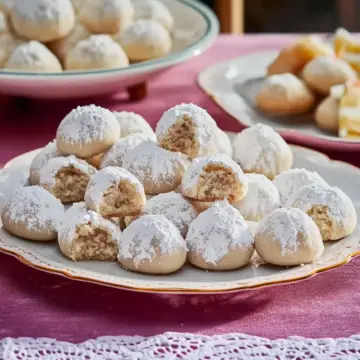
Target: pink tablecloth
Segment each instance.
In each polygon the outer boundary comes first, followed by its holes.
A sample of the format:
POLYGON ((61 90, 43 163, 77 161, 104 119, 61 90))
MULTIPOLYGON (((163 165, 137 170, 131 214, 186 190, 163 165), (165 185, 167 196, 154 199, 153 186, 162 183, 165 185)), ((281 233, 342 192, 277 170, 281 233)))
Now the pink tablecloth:
MULTIPOLYGON (((273 338, 294 335, 310 337, 337 337, 360 333, 360 258, 353 260, 350 264, 299 283, 229 295, 205 296, 185 296, 140 294, 72 281, 53 275, 40 272, 29 268, 9 256, 0 254, 0 338, 8 336, 53 337, 59 340, 78 341, 104 335, 150 335, 168 331, 182 331, 208 334, 242 332, 273 338)), ((92 102, 110 108, 136 111, 145 116, 151 124, 155 124, 164 110, 180 102, 193 102, 208 109, 224 130, 240 131, 241 126, 210 101, 199 89, 195 83, 195 77, 198 71, 210 64, 254 50, 278 48, 290 41, 289 37, 276 36, 270 37, 256 36, 240 38, 222 36, 214 47, 205 54, 164 74, 150 84, 150 98, 140 103, 128 103, 123 94, 110 98, 66 102, 34 101, 22 107, 15 108, 10 106, 2 108, 0 114, 0 141, 1 147, 0 162, 4 162, 14 156, 43 145, 54 137, 56 127, 63 116, 76 105, 92 102)), ((348 151, 342 153, 331 151, 330 156, 360 164, 359 155, 348 151)))

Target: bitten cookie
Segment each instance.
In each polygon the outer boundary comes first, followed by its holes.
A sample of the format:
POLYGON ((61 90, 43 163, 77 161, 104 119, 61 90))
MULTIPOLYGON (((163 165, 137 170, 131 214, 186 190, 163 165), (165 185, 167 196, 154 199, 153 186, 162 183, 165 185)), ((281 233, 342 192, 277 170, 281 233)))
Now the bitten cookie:
POLYGON ((209 202, 226 199, 230 201, 239 201, 245 196, 248 190, 248 184, 245 176, 239 165, 235 163, 232 159, 223 154, 218 154, 212 156, 200 158, 193 161, 184 175, 181 185, 181 191, 183 195, 191 199, 205 202, 209 202))
POLYGON ((123 168, 115 167, 108 167, 97 172, 91 179, 86 189, 85 197, 85 201, 89 209, 97 212, 104 217, 119 217, 140 214, 145 205, 146 199, 143 185, 140 182, 136 177, 123 168))
POLYGON ((207 111, 193 104, 180 104, 164 112, 156 127, 156 134, 160 145, 164 148, 171 151, 177 151, 185 154, 192 159, 203 156, 215 154, 219 152, 218 139, 218 130, 216 123, 207 111))
POLYGON ((57 130, 56 137, 57 147, 62 153, 70 155, 75 155, 81 158, 89 158, 100 154, 108 149, 118 140, 120 133, 120 127, 113 113, 104 108, 93 105, 87 106, 80 106, 70 112, 61 122, 57 130))
POLYGON ((172 222, 161 215, 145 215, 131 223, 123 232, 119 242, 119 248, 118 261, 124 268, 133 271, 150 274, 167 274, 172 273, 180 269, 185 263, 187 251, 187 246, 179 231, 172 222))
POLYGON ((16 236, 30 240, 39 241, 44 241, 56 239, 58 228, 64 216, 64 207, 53 195, 41 187, 37 186, 30 186, 16 189, 9 197, 6 202, 1 213, 1 219, 5 229, 16 236))
POLYGON ((288 73, 283 74, 271 75, 265 79, 256 97, 256 106, 263 111, 269 113, 279 115, 288 115, 305 113, 311 110, 315 104, 315 98, 313 94, 309 89, 305 83, 292 74, 288 73))
POLYGON ((83 202, 79 204, 75 204, 67 211, 63 222, 59 230, 58 242, 60 249, 64 255, 74 261, 89 260, 116 261, 118 249, 118 244, 121 234, 120 228, 113 222, 92 211, 86 209, 83 202))
POLYGON ((244 172, 249 173, 254 173, 263 174, 271 180, 280 173, 289 169, 292 165, 293 161, 293 157, 291 149, 281 136, 270 127, 263 124, 258 124, 244 130, 236 136, 233 142, 233 147, 234 151, 233 158, 241 167, 244 172))
POLYGON ((274 211, 261 221, 255 235, 255 249, 262 259, 271 264, 282 266, 291 266, 304 264, 313 262, 321 256, 324 250, 324 247, 319 230, 313 220, 304 212, 298 209, 281 208, 274 211))
POLYGON ((75 24, 75 15, 71 0, 39 0, 21 1, 14 1, 14 5, 11 14, 11 18, 13 26, 17 34, 30 40, 35 40, 41 42, 49 42, 64 37, 71 31, 75 24))
POLYGON ((190 224, 186 239, 189 250, 188 255, 188 261, 192 264, 202 269, 219 271, 224 270, 234 270, 248 264, 254 252, 254 240, 247 224, 238 211, 234 208, 225 200, 223 201, 215 202, 210 208, 202 213, 190 224))
POLYGON ((91 178, 97 171, 96 169, 83 160, 79 159, 74 156, 69 156, 67 157, 56 157, 49 160, 47 162, 40 170, 40 185, 51 193, 63 203, 79 202, 84 200, 85 190, 91 178))
POLYGON ((303 187, 286 201, 286 206, 298 208, 305 212, 314 220, 320 231, 323 240, 337 240, 342 238, 351 234, 355 228, 357 223, 357 217, 355 208, 350 199, 341 189, 322 184, 316 184, 303 187))

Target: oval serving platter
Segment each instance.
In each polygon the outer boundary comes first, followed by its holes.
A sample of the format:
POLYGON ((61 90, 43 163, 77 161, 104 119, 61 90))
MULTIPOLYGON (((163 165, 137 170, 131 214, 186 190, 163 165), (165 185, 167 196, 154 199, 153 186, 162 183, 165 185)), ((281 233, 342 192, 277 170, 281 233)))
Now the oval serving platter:
MULTIPOLYGON (((346 264, 351 258, 360 254, 360 229, 359 224, 352 235, 339 241, 325 243, 325 253, 314 263, 297 267, 283 268, 267 265, 259 261, 258 257, 254 256, 252 263, 243 269, 227 272, 206 272, 186 264, 179 272, 170 275, 160 276, 145 275, 129 272, 121 268, 117 263, 93 261, 73 262, 62 255, 55 242, 50 243, 32 242, 13 236, 0 227, 0 251, 14 256, 27 265, 40 270, 65 276, 71 279, 95 283, 108 286, 142 292, 183 293, 222 293, 256 288, 287 283, 307 278, 318 273, 346 264)), ((351 198, 355 206, 359 219, 360 217, 360 194, 358 190, 360 181, 360 169, 348 164, 331 160, 322 154, 306 148, 296 146, 292 146, 294 157, 294 167, 305 168, 311 171, 316 171, 331 185, 335 185, 343 189, 351 198)), ((20 168, 27 169, 32 159, 39 150, 35 150, 15 158, 5 166, 6 171, 14 171, 20 168)), ((257 224, 251 224, 252 230, 257 224)))

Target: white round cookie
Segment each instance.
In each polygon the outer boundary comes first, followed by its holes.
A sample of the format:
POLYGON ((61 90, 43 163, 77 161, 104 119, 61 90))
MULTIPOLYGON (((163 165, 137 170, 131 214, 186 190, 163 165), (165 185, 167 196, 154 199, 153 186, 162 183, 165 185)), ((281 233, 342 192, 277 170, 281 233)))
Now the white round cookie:
POLYGON ((133 271, 150 274, 167 274, 172 273, 180 269, 184 264, 186 260, 187 248, 186 243, 179 231, 173 223, 162 215, 145 215, 132 222, 123 232, 119 242, 119 248, 118 261, 124 268, 133 271))
MULTIPOLYGON (((154 196, 146 202, 145 206, 140 216, 149 215, 163 215, 175 225, 178 229, 184 238, 187 234, 188 228, 191 223, 198 215, 198 213, 193 206, 190 201, 186 199, 179 193, 173 191, 167 193, 161 194, 154 196)), ((133 218, 126 218, 125 221, 128 225, 135 219, 133 218)))
POLYGON ((39 42, 35 41, 31 41, 19 45, 15 48, 10 56, 7 61, 4 67, 8 69, 24 71, 37 72, 54 72, 54 73, 62 71, 62 67, 59 61, 53 53, 44 45, 39 42))
POLYGON ((146 194, 155 195, 160 193, 164 193, 175 190, 181 184, 182 178, 189 164, 189 160, 185 155, 176 152, 172 152, 162 148, 156 143, 152 141, 148 141, 142 143, 129 151, 123 159, 123 167, 136 176, 144 186, 145 192, 146 194))
POLYGON ((203 212, 190 224, 186 239, 189 250, 188 255, 188 261, 197 267, 208 270, 234 270, 248 264, 254 252, 254 240, 247 224, 238 211, 229 204, 227 200, 215 202, 208 210, 203 212))
POLYGON ((72 48, 80 41, 87 39, 91 36, 91 33, 84 27, 81 24, 77 23, 71 31, 65 36, 61 38, 51 42, 48 45, 49 49, 62 61, 64 61, 67 53, 72 48))
POLYGON ((56 145, 56 141, 54 140, 46 145, 33 159, 30 166, 30 176, 29 180, 31 185, 38 185, 40 181, 40 171, 47 162, 52 158, 61 156, 61 154, 58 150, 56 145))
POLYGON ((301 189, 303 187, 309 185, 318 184, 327 185, 326 181, 316 172, 312 172, 307 170, 303 168, 297 168, 293 169, 290 169, 278 175, 274 178, 273 183, 276 187, 279 193, 280 197, 280 202, 284 206, 288 199, 301 189))
POLYGON ((151 140, 148 136, 140 133, 136 133, 127 137, 121 138, 105 152, 101 159, 99 167, 101 169, 111 166, 123 167, 124 159, 128 152, 137 146, 144 142, 151 140))
POLYGON ((80 70, 103 69, 120 68, 129 66, 129 61, 127 56, 123 49, 108 35, 91 35, 91 36, 78 42, 71 48, 70 48, 65 57, 65 70, 80 70))
POLYGON ((269 126, 262 124, 258 124, 244 130, 236 136, 233 142, 233 150, 234 148, 233 158, 241 167, 244 172, 249 173, 257 173, 262 174, 272 180, 277 175, 287 170, 292 166, 293 160, 292 152, 289 146, 282 137, 269 126))
POLYGON ((78 157, 87 159, 100 154, 109 149, 118 139, 120 135, 120 126, 112 112, 104 108, 92 104, 87 106, 80 106, 70 112, 60 123, 57 130, 56 137, 57 147, 63 154, 74 155, 78 157))
POLYGON ((166 56, 170 53, 172 46, 172 41, 169 32, 161 25, 157 22, 152 20, 137 20, 118 35, 114 39, 123 47, 131 62, 141 62, 166 56))
POLYGON ((141 19, 148 19, 156 21, 160 23, 164 28, 170 32, 173 30, 174 24, 174 18, 167 7, 160 1, 156 0, 134 0, 135 18, 136 20, 141 19))
POLYGON ((97 172, 91 179, 86 189, 85 197, 85 201, 89 209, 97 212, 104 217, 113 217, 132 216, 140 214, 144 207, 146 202, 146 198, 143 185, 140 182, 136 177, 123 168, 110 166, 97 172))
POLYGON ((320 230, 323 240, 337 240, 345 237, 351 234, 355 229, 357 222, 357 216, 355 208, 349 197, 339 188, 317 183, 317 184, 305 186, 288 199, 286 206, 298 208, 307 213, 314 221, 320 230))
POLYGON ((69 203, 83 201, 84 199, 85 191, 90 179, 97 171, 96 169, 85 161, 72 155, 65 157, 60 156, 49 159, 40 171, 40 175, 39 184, 51 193, 63 203, 69 203))
POLYGON ((8 198, 2 210, 1 217, 2 222, 5 229, 16 236, 30 240, 39 241, 44 241, 56 239, 57 231, 65 213, 63 205, 52 195, 40 186, 29 186, 16 189, 8 198))
POLYGON ((305 213, 299 209, 282 208, 274 211, 264 218, 260 223, 255 235, 255 248, 258 254, 267 262, 274 265, 285 266, 289 266, 300 265, 313 262, 321 256, 324 250, 324 247, 319 230, 313 220, 305 213))
POLYGON ((71 0, 16 0, 14 4, 11 15, 12 24, 17 34, 31 40, 35 40, 41 42, 49 42, 64 37, 71 31, 75 24, 75 15, 71 0))
POLYGON ((231 204, 238 209, 246 221, 259 221, 274 210, 280 207, 280 198, 278 190, 270 180, 263 175, 259 174, 245 174, 248 185, 248 190, 246 196, 238 202, 231 204))
POLYGON ((19 45, 23 43, 23 41, 13 34, 9 32, 5 32, 0 34, 0 68, 4 67, 7 61, 11 55, 14 49, 19 45))
POLYGON ((219 129, 218 129, 217 133, 218 151, 220 153, 222 153, 226 155, 231 158, 232 158, 233 154, 233 150, 231 141, 229 137, 223 130, 219 129))
POLYGON ((156 133, 159 144, 164 148, 172 151, 176 151, 184 153, 192 159, 209 155, 215 154, 219 152, 218 133, 218 128, 215 121, 205 109, 193 104, 181 104, 175 106, 164 112, 157 125, 156 129, 156 133))
POLYGON ((118 112, 113 112, 119 123, 121 128, 121 138, 131 135, 139 133, 146 135, 154 141, 158 141, 155 134, 151 127, 145 119, 140 115, 133 112, 124 111, 118 112))
POLYGON ((74 261, 89 260, 115 261, 118 253, 118 244, 121 234, 120 228, 113 222, 102 217, 97 213, 86 209, 83 203, 75 203, 66 213, 64 219, 59 229, 58 242, 60 249, 64 255, 74 261))
POLYGON ((79 11, 79 21, 93 33, 108 34, 116 34, 125 29, 128 25, 132 23, 134 14, 134 9, 131 0, 87 0, 81 7, 79 11))
POLYGON ((183 177, 181 185, 181 193, 188 198, 204 202, 209 202, 226 199, 230 201, 239 201, 245 196, 248 190, 247 180, 242 170, 239 165, 226 155, 220 153, 211 156, 195 159, 188 168, 183 177))

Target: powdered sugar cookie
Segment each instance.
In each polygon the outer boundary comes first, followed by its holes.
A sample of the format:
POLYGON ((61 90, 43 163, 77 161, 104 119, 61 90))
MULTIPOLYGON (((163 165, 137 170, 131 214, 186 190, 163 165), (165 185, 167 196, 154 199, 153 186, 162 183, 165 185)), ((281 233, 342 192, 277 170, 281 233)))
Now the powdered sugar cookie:
POLYGON ((47 162, 40 170, 40 185, 42 186, 51 193, 63 203, 79 202, 84 200, 85 190, 90 180, 90 177, 98 171, 85 161, 77 158, 74 156, 69 156, 67 157, 56 157, 49 160, 47 162))
POLYGON ((280 198, 278 190, 270 180, 263 175, 259 174, 245 174, 248 185, 248 190, 245 197, 232 205, 239 210, 244 219, 248 221, 259 221, 274 210, 280 207, 280 198))
POLYGON ((143 186, 136 177, 123 168, 115 167, 108 167, 101 170, 91 178, 86 190, 85 199, 88 208, 97 212, 106 217, 117 217, 140 214, 145 205, 146 199, 143 186))
POLYGON ((108 35, 93 35, 80 41, 68 51, 65 57, 65 68, 68 70, 83 70, 100 69, 121 68, 129 65, 129 60, 123 49, 108 35))
POLYGON ((323 240, 337 240, 342 238, 351 234, 356 227, 357 219, 356 211, 349 197, 339 188, 317 183, 303 187, 287 200, 286 205, 291 207, 298 208, 305 212, 314 220, 320 231, 323 240))
POLYGON ((180 269, 185 264, 187 249, 186 244, 179 231, 173 223, 161 215, 145 215, 131 223, 123 232, 119 242, 119 248, 118 261, 125 269, 148 274, 167 274, 172 273, 180 269))
POLYGON ((186 156, 180 153, 168 151, 162 148, 156 143, 152 141, 148 141, 142 143, 131 150, 127 153, 123 160, 123 167, 136 176, 144 186, 145 192, 147 194, 154 194, 164 193, 175 190, 181 183, 182 178, 189 164, 189 161, 186 156))
POLYGON ((194 160, 187 170, 182 180, 181 189, 182 194, 188 198, 206 202, 227 199, 230 201, 239 201, 246 195, 248 188, 247 180, 239 165, 238 165, 230 158, 223 154, 219 154, 194 160))
POLYGON ((30 186, 28 187, 22 187, 17 189, 10 195, 5 204, 1 214, 1 219, 5 229, 16 236, 30 240, 41 241, 54 240, 57 235, 57 230, 64 216, 64 207, 54 196, 41 187, 37 186, 30 186))
POLYGON ((114 115, 107 109, 93 105, 87 106, 80 106, 70 112, 61 122, 57 130, 56 136, 57 146, 62 153, 70 155, 73 154, 81 158, 89 158, 100 154, 108 149, 118 140, 120 133, 120 127, 114 115))
POLYGON ((158 141, 155 134, 151 127, 143 117, 133 112, 122 111, 120 112, 113 112, 119 123, 121 128, 121 138, 131 135, 140 133, 145 135, 149 137, 152 141, 158 141))
MULTIPOLYGON (((163 215, 175 225, 178 229, 183 237, 185 237, 187 233, 190 224, 198 215, 198 213, 193 206, 190 201, 184 198, 181 194, 174 192, 170 192, 168 193, 160 194, 153 197, 147 201, 143 210, 140 216, 147 215, 163 215)), ((125 221, 128 226, 135 218, 126 218, 125 221)))
POLYGON ((104 154, 101 160, 100 165, 101 169, 105 168, 109 166, 115 166, 122 167, 124 159, 127 153, 134 148, 144 142, 151 141, 149 137, 140 133, 136 133, 127 137, 121 138, 108 150, 104 154))
POLYGON ((14 35, 8 32, 6 32, 0 34, 0 68, 4 66, 11 55, 14 49, 23 42, 23 41, 18 38, 14 35))
POLYGON ((59 230, 58 240, 59 246, 63 254, 74 261, 89 260, 93 260, 112 261, 116 260, 118 249, 118 244, 121 235, 121 231, 117 225, 111 221, 92 211, 87 210, 82 203, 75 205, 66 212, 65 218, 59 230))
POLYGON ((315 106, 315 97, 304 82, 303 82, 294 75, 289 73, 279 74, 268 76, 264 81, 256 97, 256 104, 258 108, 265 112, 269 113, 282 115, 295 114, 301 114, 309 111, 315 106))
POLYGON ((304 264, 313 262, 323 254, 324 247, 319 230, 313 220, 305 213, 298 209, 282 208, 274 211, 261 221, 255 235, 255 247, 258 254, 267 262, 271 264, 283 266, 291 266, 304 264))
POLYGON ((348 81, 355 81, 358 77, 354 69, 345 61, 334 56, 320 56, 311 61, 304 67, 303 74, 303 78, 305 81, 313 90, 322 95, 329 95, 332 86, 345 83, 348 81))
POLYGON ((292 152, 290 148, 281 136, 270 127, 263 124, 258 124, 244 130, 236 136, 233 142, 233 147, 234 151, 233 156, 234 160, 240 165, 244 172, 249 173, 255 173, 262 174, 271 179, 280 173, 287 170, 292 166, 293 158, 292 152))
POLYGON ((170 32, 172 31, 174 24, 174 19, 172 15, 166 6, 161 2, 157 0, 134 0, 135 16, 135 20, 141 19, 145 19, 157 21, 159 23, 167 30, 170 32))
POLYGON ((15 48, 10 56, 7 61, 4 67, 8 69, 12 69, 16 70, 36 72, 61 72, 62 68, 60 63, 54 54, 49 51, 47 47, 40 43, 36 41, 31 41, 26 43, 22 43, 15 48))
POLYGON ((92 33, 111 34, 116 34, 127 28, 132 23, 134 14, 134 9, 130 0, 87 0, 80 10, 79 15, 80 22, 89 29, 92 33))
POLYGON ((140 19, 131 24, 123 31, 115 37, 115 40, 123 47, 131 62, 136 62, 145 61, 165 56, 170 53, 172 46, 172 41, 169 32, 161 25, 157 22, 152 20, 144 20, 140 19))
POLYGON ((19 35, 31 40, 36 40, 40 42, 49 42, 63 37, 69 33, 75 24, 75 15, 71 0, 36 0, 26 1, 21 0, 19 1, 14 1, 14 5, 11 14, 11 18, 14 29, 19 35))
POLYGON ((71 31, 65 36, 61 38, 51 42, 48 45, 49 49, 62 61, 64 61, 67 53, 72 48, 80 41, 87 39, 91 36, 91 33, 78 22, 71 31))
POLYGON ((210 208, 202 213, 190 224, 186 239, 189 250, 188 255, 188 261, 197 267, 208 270, 233 270, 244 266, 248 264, 254 252, 254 240, 252 235, 246 222, 235 208, 230 205, 227 200, 215 202, 210 208))
POLYGON ((224 154, 231 158, 232 158, 233 154, 233 150, 231 141, 229 137, 225 132, 220 129, 218 129, 217 134, 218 150, 219 152, 224 154))
POLYGON ((316 184, 327 185, 326 181, 316 172, 312 172, 302 168, 301 169, 295 168, 297 169, 290 169, 276 176, 273 182, 279 192, 281 204, 284 205, 289 198, 297 192, 304 186, 316 184))
POLYGON ((193 104, 180 104, 164 112, 156 127, 156 134, 159 142, 162 147, 171 151, 176 151, 181 152, 193 159, 193 158, 215 154, 219 151, 219 146, 217 138, 218 134, 218 130, 216 123, 206 110, 199 107, 193 104))
POLYGON ((40 171, 47 162, 51 159, 55 157, 59 157, 61 154, 58 150, 56 145, 56 141, 52 141, 45 146, 34 158, 31 163, 30 170, 30 181, 31 185, 38 185, 40 181, 40 171))

